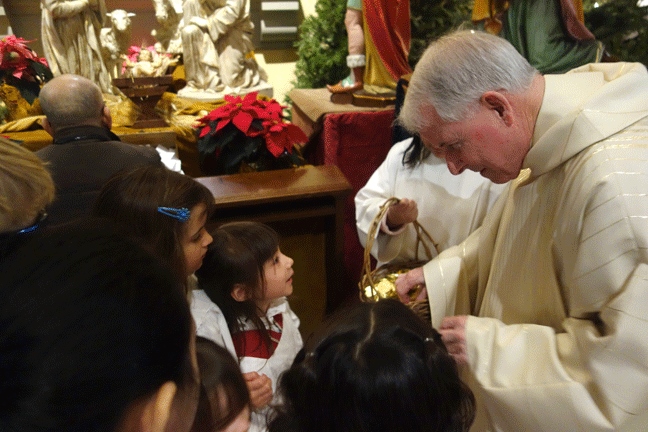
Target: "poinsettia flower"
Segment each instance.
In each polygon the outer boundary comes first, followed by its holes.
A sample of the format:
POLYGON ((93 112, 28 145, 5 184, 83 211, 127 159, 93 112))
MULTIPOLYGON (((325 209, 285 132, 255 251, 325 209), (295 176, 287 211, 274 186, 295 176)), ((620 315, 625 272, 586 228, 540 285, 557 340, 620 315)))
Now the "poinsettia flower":
POLYGON ((303 131, 297 126, 291 123, 275 122, 271 121, 267 121, 263 123, 266 130, 265 139, 267 148, 274 157, 278 157, 285 151, 291 154, 295 143, 305 143, 307 138, 303 131))
POLYGON ((222 129, 231 122, 235 126, 241 131, 248 136, 255 136, 260 133, 250 128, 254 119, 264 117, 264 111, 256 102, 258 92, 252 92, 247 94, 243 97, 239 96, 227 95, 224 96, 226 103, 215 109, 199 120, 202 125, 210 125, 215 122, 215 126, 214 130, 202 128, 199 137, 203 137, 209 133, 217 134, 222 129))
POLYGON ((264 111, 267 115, 267 120, 281 121, 283 114, 283 109, 287 108, 278 103, 275 99, 272 99, 268 101, 260 101, 263 106, 264 111))
POLYGON ((47 61, 43 58, 39 58, 33 50, 26 46, 27 43, 33 42, 14 35, 9 35, 0 40, 0 70, 10 71, 11 75, 18 79, 34 80, 35 71, 33 70, 31 62, 36 62, 48 67, 47 61))
POLYGON ((20 37, 16 37, 15 35, 9 35, 0 40, 0 49, 3 53, 8 52, 17 52, 20 57, 32 60, 36 59, 37 57, 31 49, 25 45, 34 41, 28 41, 20 37))

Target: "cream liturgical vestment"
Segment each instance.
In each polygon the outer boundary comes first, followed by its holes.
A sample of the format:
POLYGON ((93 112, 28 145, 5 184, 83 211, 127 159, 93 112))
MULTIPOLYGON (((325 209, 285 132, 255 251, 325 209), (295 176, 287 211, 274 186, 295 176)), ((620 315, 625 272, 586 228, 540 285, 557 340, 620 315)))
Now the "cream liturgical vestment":
POLYGON ((478 398, 479 412, 475 430, 520 431, 600 431, 623 430, 623 424, 648 411, 648 73, 643 65, 636 63, 608 63, 586 65, 563 75, 545 75, 546 88, 531 147, 519 177, 511 182, 483 223, 465 242, 444 252, 423 267, 435 328, 444 316, 469 314, 466 330, 471 385, 478 398))

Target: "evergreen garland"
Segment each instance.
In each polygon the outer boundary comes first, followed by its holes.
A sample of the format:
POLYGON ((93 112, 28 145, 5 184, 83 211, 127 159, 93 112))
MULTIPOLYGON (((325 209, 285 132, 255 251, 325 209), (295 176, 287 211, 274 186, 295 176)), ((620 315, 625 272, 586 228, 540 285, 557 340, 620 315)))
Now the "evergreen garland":
POLYGON ((473 0, 410 0, 411 36, 411 41, 409 59, 409 64, 413 68, 425 49, 431 41, 446 33, 463 25, 470 24, 470 20, 472 11, 473 0))
POLYGON ((304 19, 300 27, 299 39, 296 43, 298 58, 295 68, 296 81, 294 82, 295 88, 321 88, 328 84, 335 84, 350 73, 345 63, 348 52, 347 37, 344 19, 346 8, 346 0, 318 0, 315 7, 315 14, 304 19))
POLYGON ((637 0, 584 0, 585 22, 589 30, 605 45, 605 49, 611 54, 619 58, 623 61, 640 62, 648 66, 648 6, 640 7, 637 0), (594 7, 595 3, 599 5, 594 7))

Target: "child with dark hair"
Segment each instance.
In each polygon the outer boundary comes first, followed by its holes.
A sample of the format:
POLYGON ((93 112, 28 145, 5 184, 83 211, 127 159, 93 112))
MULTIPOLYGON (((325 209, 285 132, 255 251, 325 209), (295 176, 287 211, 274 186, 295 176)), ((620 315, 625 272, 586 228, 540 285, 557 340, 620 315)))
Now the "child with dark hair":
POLYGON ((198 391, 194 330, 187 301, 169 271, 158 259, 135 242, 128 240, 104 219, 73 222, 49 229, 38 230, 0 262, 0 357, 0 431, 43 431, 90 432, 189 431, 197 405, 198 391))
POLYGON ((218 345, 209 339, 197 337, 196 348, 198 367, 200 372, 201 386, 198 408, 191 432, 244 432, 248 430, 250 423, 250 396, 236 360, 227 349, 218 345))
POLYGON ((281 376, 279 389, 284 404, 276 408, 277 415, 270 424, 270 432, 423 432, 468 431, 474 417, 475 406, 472 392, 460 380, 455 362, 446 350, 439 334, 404 305, 394 300, 382 300, 375 303, 365 303, 339 313, 324 330, 323 337, 315 338, 316 342, 300 352, 291 368, 281 376))
POLYGON ((211 233, 215 241, 210 245, 203 267, 196 273, 200 290, 193 290, 191 310, 196 323, 197 333, 227 348, 238 360, 249 390, 253 409, 251 431, 266 430, 266 419, 279 375, 288 368, 303 344, 298 328, 300 321, 290 308, 286 297, 292 293, 293 260, 281 252, 277 233, 266 225, 255 222, 236 222, 223 225, 211 233))
POLYGON ((212 238, 204 228, 213 204, 213 196, 206 187, 192 178, 163 167, 144 166, 116 174, 103 186, 94 205, 93 215, 110 219, 115 222, 128 234, 138 237, 172 269, 176 278, 189 293, 189 277, 202 265, 202 261, 212 238))

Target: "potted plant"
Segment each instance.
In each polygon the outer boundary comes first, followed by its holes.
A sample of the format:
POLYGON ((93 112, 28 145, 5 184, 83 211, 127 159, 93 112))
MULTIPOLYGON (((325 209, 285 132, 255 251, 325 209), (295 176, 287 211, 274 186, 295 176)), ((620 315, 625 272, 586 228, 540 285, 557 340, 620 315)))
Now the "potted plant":
POLYGON ((306 143, 308 138, 299 127, 291 123, 286 122, 282 112, 286 108, 273 99, 260 98, 257 92, 250 92, 244 96, 224 95, 225 103, 198 120, 196 127, 198 135, 197 146, 201 171, 206 175, 215 175, 232 174, 242 172, 272 170, 300 166, 305 163, 300 153, 300 144, 306 143))
POLYGON ((42 84, 52 78, 52 73, 45 58, 38 57, 37 54, 26 45, 31 42, 14 35, 8 35, 0 40, 0 72, 3 83, 16 87, 20 92, 21 96, 31 105, 38 96, 42 84))

